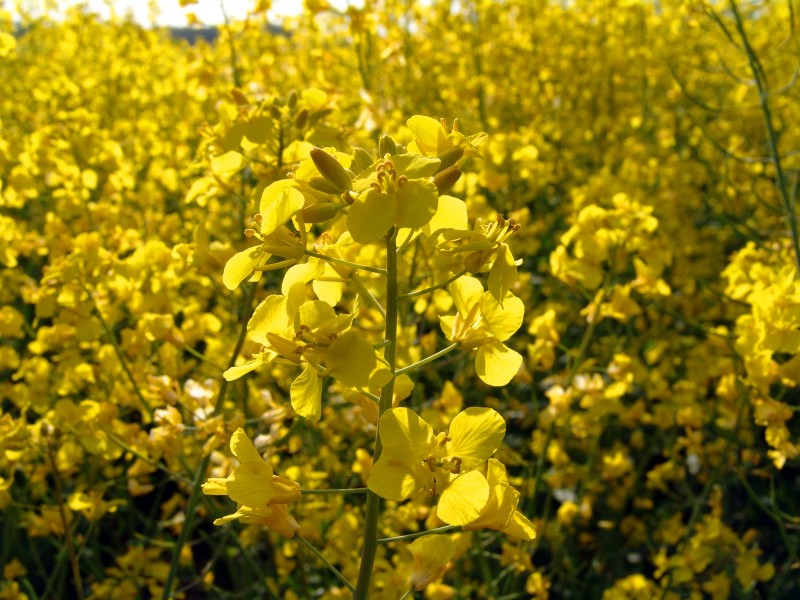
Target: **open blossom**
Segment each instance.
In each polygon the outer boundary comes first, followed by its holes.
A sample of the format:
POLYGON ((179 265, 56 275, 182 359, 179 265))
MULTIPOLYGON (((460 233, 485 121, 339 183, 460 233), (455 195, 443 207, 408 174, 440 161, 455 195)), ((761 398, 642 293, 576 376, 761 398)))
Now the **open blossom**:
POLYGON ((431 496, 439 498, 436 511, 440 520, 453 525, 464 525, 477 519, 490 497, 490 486, 479 467, 499 448, 505 434, 505 423, 501 415, 492 409, 483 407, 471 407, 456 415, 450 425, 448 432, 435 435, 431 426, 414 412, 406 408, 391 408, 380 417, 379 434, 383 447, 380 457, 371 470, 368 481, 369 489, 386 499, 403 500, 420 490, 426 490, 431 496))

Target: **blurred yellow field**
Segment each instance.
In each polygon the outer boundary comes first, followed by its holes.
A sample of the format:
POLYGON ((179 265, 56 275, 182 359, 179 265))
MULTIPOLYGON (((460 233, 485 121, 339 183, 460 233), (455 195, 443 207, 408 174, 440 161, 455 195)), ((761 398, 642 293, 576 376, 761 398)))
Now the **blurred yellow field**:
POLYGON ((189 27, 150 29, 126 18, 102 19, 84 7, 45 13, 6 2, 0 16, 0 600, 199 598, 374 599, 703 599, 800 597, 800 424, 800 236, 798 230, 800 19, 793 1, 485 0, 375 0, 343 11, 322 0, 307 0, 299 15, 271 22, 269 1, 252 2, 248 17, 205 28, 184 1, 189 27))

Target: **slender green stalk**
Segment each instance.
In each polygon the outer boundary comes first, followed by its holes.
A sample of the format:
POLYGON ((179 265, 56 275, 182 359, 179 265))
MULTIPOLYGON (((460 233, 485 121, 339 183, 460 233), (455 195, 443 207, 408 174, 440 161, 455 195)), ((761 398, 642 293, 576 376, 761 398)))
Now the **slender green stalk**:
POLYGON ((83 584, 78 559, 73 540, 73 531, 72 524, 67 516, 64 501, 60 474, 58 470, 54 451, 52 447, 48 446, 48 456, 50 460, 55 490, 56 499, 63 528, 68 557, 73 576, 73 582, 78 598, 84 598, 83 584))
POLYGON ((409 597, 413 598, 413 588, 410 588, 401 596, 399 600, 404 600, 409 597))
MULTIPOLYGON (((394 373, 396 366, 398 295, 397 250, 395 240, 396 230, 392 229, 386 238, 386 318, 384 339, 388 342, 383 356, 394 373)), ((377 548, 377 528, 380 509, 380 497, 370 490, 367 494, 363 534, 363 547, 357 583, 353 595, 354 600, 364 600, 368 598, 369 589, 377 548)), ((382 389, 379 401, 379 417, 392 406, 395 378, 382 389)), ((378 460, 382 450, 382 446, 378 429, 375 442, 374 461, 378 460)))
POLYGON ((304 495, 324 495, 347 494, 364 494, 368 492, 368 488, 340 488, 338 489, 301 489, 300 492, 304 495))
POLYGON ((413 540, 424 536, 459 531, 461 526, 447 525, 433 529, 420 532, 387 538, 383 538, 376 541, 379 544, 383 544, 413 540))
MULTIPOLYGON (((187 508, 185 514, 185 520, 178 539, 175 544, 169 572, 165 581, 162 600, 166 600, 172 596, 172 588, 179 567, 181 550, 188 540, 194 525, 195 512, 201 495, 201 486, 211 459, 211 454, 207 454, 202 460, 196 472, 187 508)), ((240 330, 227 368, 234 366, 247 334, 247 324, 253 309, 253 299, 257 285, 250 285, 245 288, 244 296, 242 302, 240 330)), ((230 383, 223 378, 220 387, 215 405, 215 414, 219 413, 224 404, 229 388, 230 383)))
POLYGON ((331 563, 328 560, 320 551, 304 538, 297 533, 296 538, 317 557, 320 561, 324 563, 328 568, 347 589, 352 592, 355 591, 353 587, 340 571, 331 563))
POLYGON ((363 297, 365 301, 376 309, 381 314, 384 319, 386 318, 386 312, 385 310, 374 296, 363 284, 356 274, 353 274, 350 279, 354 284, 359 294, 363 297))
POLYGON ((778 137, 772 119, 772 114, 769 103, 769 92, 765 72, 761 63, 750 43, 744 28, 744 24, 735 1, 730 0, 731 9, 735 19, 736 27, 749 63, 758 92, 760 106, 764 121, 766 131, 769 150, 775 169, 776 182, 789 230, 794 254, 796 271, 795 276, 800 278, 800 237, 794 201, 790 196, 789 189, 778 149, 778 137))
POLYGON ((437 359, 447 354, 458 347, 459 343, 456 342, 437 352, 411 365, 407 366, 395 371, 395 375, 398 375, 416 370, 437 359))
POLYGON ((412 292, 400 295, 399 297, 403 299, 409 299, 424 295, 445 287, 458 279, 467 273, 465 269, 433 286, 412 292))
POLYGON ((324 255, 307 249, 304 254, 329 262, 343 265, 353 269, 362 270, 372 272, 377 274, 386 275, 386 269, 364 265, 324 255))

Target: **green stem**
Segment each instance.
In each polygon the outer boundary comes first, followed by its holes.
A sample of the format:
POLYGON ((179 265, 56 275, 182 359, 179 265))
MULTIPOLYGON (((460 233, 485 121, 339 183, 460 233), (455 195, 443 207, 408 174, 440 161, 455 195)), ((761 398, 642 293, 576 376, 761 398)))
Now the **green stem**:
POLYGON ((365 301, 376 309, 385 320, 386 317, 386 312, 385 310, 374 296, 364 285, 357 276, 355 273, 350 278, 356 287, 359 294, 363 297, 365 301))
POLYGON ((310 250, 305 250, 306 255, 330 262, 343 265, 353 269, 371 272, 382 275, 386 275, 386 269, 364 265, 324 255, 310 250))
POLYGON ((460 530, 460 526, 446 525, 435 529, 398 536, 388 538, 384 538, 377 540, 377 544, 383 544, 413 540, 422 537, 429 535, 440 534, 457 531, 460 530))
POLYGON ((463 270, 458 273, 435 285, 424 289, 400 295, 399 297, 403 299, 409 299, 424 295, 445 287, 467 273, 467 270, 463 270))
MULTIPOLYGON (((178 539, 175 544, 169 571, 164 586, 162 600, 168 600, 172 595, 172 588, 179 567, 181 550, 188 540, 194 525, 195 512, 201 495, 201 486, 211 460, 210 452, 203 459, 196 472, 185 516, 185 520, 178 539)), ((240 330, 227 368, 233 367, 247 336, 247 324, 253 309, 253 299, 257 285, 249 285, 245 290, 242 302, 240 330)), ((223 378, 219 390, 213 413, 218 414, 223 406, 231 383, 223 378)))
POLYGON ((750 43, 744 28, 744 24, 735 1, 730 0, 731 9, 735 18, 736 26, 752 72, 759 96, 759 102, 765 125, 769 150, 775 169, 776 182, 786 219, 789 227, 796 268, 795 276, 800 277, 800 236, 798 229, 797 216, 793 200, 790 195, 778 148, 778 137, 772 119, 772 114, 768 100, 769 94, 765 72, 761 63, 750 43))
MULTIPOLYGON (((396 230, 392 229, 386 238, 386 318, 384 339, 389 342, 383 355, 393 373, 396 367, 398 296, 397 250, 395 240, 396 230)), ((367 600, 373 567, 377 550, 377 529, 381 498, 370 490, 367 494, 364 521, 362 554, 357 583, 354 591, 353 600, 367 600)), ((393 378, 381 391, 379 402, 379 417, 392 406, 395 378, 393 378)), ((375 439, 374 461, 378 460, 382 451, 379 427, 375 439)))
POLYGON ((456 342, 437 352, 411 365, 402 368, 395 371, 395 376, 416 370, 437 359, 445 355, 458 347, 460 343, 456 342))
POLYGON ((410 597, 414 598, 413 597, 413 588, 410 588, 401 596, 399 600, 404 600, 410 597))
POLYGON ((328 568, 347 589, 352 592, 355 591, 353 587, 340 571, 315 547, 311 543, 297 533, 296 538, 307 548, 321 561, 325 564, 328 568))
POLYGON ((304 495, 321 495, 344 494, 364 494, 368 492, 368 488, 339 488, 337 489, 301 489, 300 492, 304 495))

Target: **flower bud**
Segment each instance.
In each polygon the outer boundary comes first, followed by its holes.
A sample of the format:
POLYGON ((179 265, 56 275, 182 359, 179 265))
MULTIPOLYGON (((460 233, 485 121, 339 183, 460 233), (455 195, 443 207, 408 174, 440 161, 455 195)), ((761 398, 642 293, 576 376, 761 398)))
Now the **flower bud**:
POLYGON ((316 147, 309 152, 312 160, 322 176, 336 188, 336 193, 343 193, 351 188, 352 179, 345 168, 331 155, 320 148, 316 147))
POLYGON ((298 95, 296 90, 291 90, 287 97, 287 105, 290 109, 294 109, 297 103, 298 95))
POLYGON ((320 192, 327 194, 332 194, 336 195, 341 193, 335 186, 326 179, 322 177, 318 177, 314 176, 309 181, 309 186, 313 189, 320 192))
POLYGON ((316 124, 317 122, 333 112, 333 108, 325 108, 312 111, 309 115, 309 124, 312 125, 316 124))
POLYGON ((455 165, 441 171, 434 175, 433 181, 437 188, 439 194, 441 195, 447 193, 455 184, 460 178, 462 174, 461 170, 455 165))
POLYGON ((362 171, 367 170, 371 166, 374 161, 374 159, 370 153, 364 149, 359 147, 355 147, 353 153, 354 162, 362 171))
POLYGON ((281 119, 282 115, 282 113, 280 109, 277 105, 273 104, 269 108, 271 116, 276 119, 281 119))
POLYGON ((236 104, 240 107, 249 106, 249 101, 241 90, 237 88, 233 88, 230 93, 231 96, 236 104))
POLYGON ((464 149, 458 146, 454 146, 440 153, 437 157, 441 160, 440 172, 456 164, 459 159, 464 155, 464 149))
POLYGON ((383 134, 379 140, 379 155, 384 158, 387 154, 392 155, 397 154, 397 146, 394 140, 387 134, 383 134))
POLYGON ((332 218, 337 214, 338 208, 335 204, 328 202, 322 202, 306 207, 300 211, 302 218, 305 223, 320 223, 328 220, 332 218))
POLYGON ((308 121, 309 112, 305 107, 296 114, 295 119, 295 126, 299 129, 303 129, 308 121))

